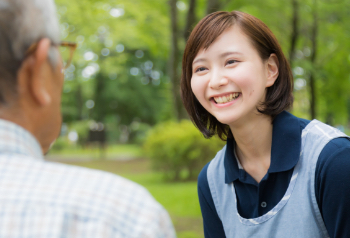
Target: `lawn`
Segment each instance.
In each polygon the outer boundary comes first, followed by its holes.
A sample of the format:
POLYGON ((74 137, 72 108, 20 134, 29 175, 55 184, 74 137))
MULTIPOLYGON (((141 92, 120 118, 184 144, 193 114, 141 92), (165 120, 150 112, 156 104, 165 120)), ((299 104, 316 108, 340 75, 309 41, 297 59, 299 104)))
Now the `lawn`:
POLYGON ((127 160, 141 157, 142 153, 140 146, 127 144, 123 145, 110 145, 106 146, 105 150, 100 150, 97 144, 92 144, 88 146, 75 146, 73 145, 65 147, 61 149, 57 149, 56 143, 53 147, 47 156, 54 160, 60 160, 65 161, 73 159, 79 161, 83 161, 100 160, 102 156, 104 159, 111 160, 117 159, 120 160, 127 160))
POLYGON ((50 160, 54 160, 69 164, 102 170, 117 174, 129 179, 142 185, 147 188, 152 195, 167 209, 173 221, 177 234, 178 238, 195 238, 204 237, 201 217, 197 194, 196 182, 179 182, 175 183, 165 182, 162 179, 162 175, 151 170, 149 160, 139 157, 142 153, 139 147, 126 145, 128 146, 115 146, 108 149, 106 159, 102 160, 98 159, 99 150, 90 148, 89 150, 78 149, 72 152, 68 150, 62 151, 58 153, 54 151, 46 157, 50 160))

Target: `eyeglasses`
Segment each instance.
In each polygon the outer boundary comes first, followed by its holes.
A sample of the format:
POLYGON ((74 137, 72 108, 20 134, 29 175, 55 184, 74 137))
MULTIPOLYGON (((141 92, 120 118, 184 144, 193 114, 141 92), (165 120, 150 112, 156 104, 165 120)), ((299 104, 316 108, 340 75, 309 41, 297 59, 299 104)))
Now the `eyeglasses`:
MULTIPOLYGON (((77 44, 73 42, 72 42, 63 41, 58 44, 51 44, 54 46, 58 46, 59 50, 63 63, 63 69, 67 69, 70 65, 73 57, 74 51, 76 50, 77 46, 77 44)), ((25 58, 26 57, 33 53, 37 49, 38 43, 36 42, 37 43, 33 43, 28 49, 25 54, 25 58)))

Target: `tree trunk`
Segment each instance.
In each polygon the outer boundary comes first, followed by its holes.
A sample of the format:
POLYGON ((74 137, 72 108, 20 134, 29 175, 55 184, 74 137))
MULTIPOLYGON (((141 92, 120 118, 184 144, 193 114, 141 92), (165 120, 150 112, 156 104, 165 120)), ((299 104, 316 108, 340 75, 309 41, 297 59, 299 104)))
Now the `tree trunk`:
POLYGON ((292 0, 293 17, 292 18, 292 28, 291 41, 289 55, 289 62, 292 68, 293 65, 293 62, 295 55, 296 44, 299 37, 299 5, 298 0, 292 0))
POLYGON ((95 89, 94 95, 95 93, 94 99, 95 105, 93 109, 92 107, 93 115, 93 119, 97 121, 98 122, 104 122, 106 111, 106 103, 107 103, 105 99, 104 93, 106 86, 106 77, 103 73, 99 72, 96 76, 95 81, 95 85, 94 89, 95 89))
POLYGON ((180 181, 180 169, 176 169, 174 172, 173 182, 174 181, 177 182, 175 181, 180 181))
POLYGON ((315 93, 316 95, 315 85, 315 81, 314 74, 315 73, 311 72, 309 80, 310 88, 310 113, 311 119, 317 118, 316 117, 316 98, 315 93))
POLYGON ((180 78, 178 73, 179 59, 178 35, 177 18, 177 8, 176 4, 177 0, 169 0, 171 20, 171 51, 169 63, 170 63, 169 69, 170 77, 172 84, 172 89, 174 105, 175 111, 174 109, 175 117, 178 121, 179 120, 185 117, 185 115, 180 95, 180 78))
POLYGON ((186 25, 184 31, 184 37, 186 43, 187 41, 187 40, 193 28, 194 24, 196 21, 195 8, 196 10, 196 0, 189 0, 189 9, 187 14, 187 18, 186 25))
POLYGON ((207 14, 214 13, 212 12, 219 11, 222 6, 221 5, 221 1, 219 0, 207 0, 207 11, 206 9, 207 14))
POLYGON ((316 117, 316 101, 317 103, 316 92, 315 71, 315 65, 317 49, 317 43, 318 25, 317 4, 317 0, 313 0, 314 6, 313 13, 313 22, 311 38, 312 47, 311 58, 310 58, 312 66, 312 70, 310 74, 309 82, 310 86, 310 111, 311 119, 317 118, 316 117))
POLYGON ((83 115, 83 102, 82 87, 80 82, 79 81, 78 87, 76 93, 77 108, 78 112, 78 120, 83 120, 84 116, 83 115))

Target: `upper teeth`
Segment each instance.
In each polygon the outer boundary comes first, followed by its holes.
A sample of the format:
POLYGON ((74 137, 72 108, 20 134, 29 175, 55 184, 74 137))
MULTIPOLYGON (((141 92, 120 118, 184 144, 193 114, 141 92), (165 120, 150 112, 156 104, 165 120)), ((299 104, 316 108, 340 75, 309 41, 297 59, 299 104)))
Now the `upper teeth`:
POLYGON ((239 93, 232 93, 224 96, 214 97, 215 102, 218 103, 226 103, 231 101, 239 96, 239 93))

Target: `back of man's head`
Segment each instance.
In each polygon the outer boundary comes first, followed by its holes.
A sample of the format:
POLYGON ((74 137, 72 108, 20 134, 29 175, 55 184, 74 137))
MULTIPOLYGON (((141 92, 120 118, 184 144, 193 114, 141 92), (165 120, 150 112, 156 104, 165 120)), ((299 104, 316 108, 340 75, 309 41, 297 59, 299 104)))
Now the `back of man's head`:
MULTIPOLYGON (((0 104, 5 104, 8 98, 16 97, 17 73, 25 57, 25 54, 30 45, 44 38, 50 39, 52 43, 57 44, 59 41, 59 26, 56 15, 55 6, 53 0, 0 0, 0 104)), ((50 49, 49 54, 50 63, 54 66, 57 60, 57 51, 50 49)))
POLYGON ((39 142, 44 153, 47 152, 51 144, 57 137, 59 133, 61 124, 60 102, 63 83, 62 67, 62 63, 58 48, 60 42, 59 33, 59 26, 56 14, 55 4, 53 0, 0 0, 0 118, 14 123, 21 126, 31 133, 39 142))

